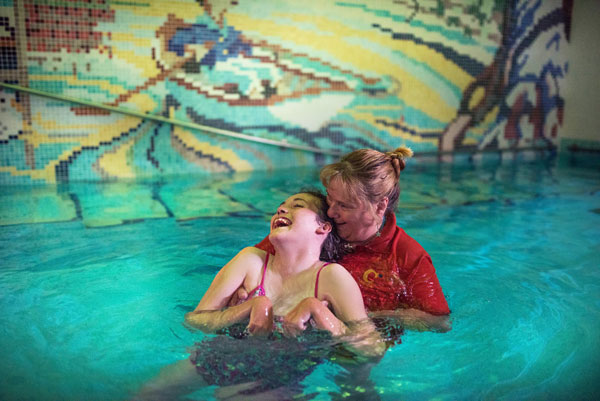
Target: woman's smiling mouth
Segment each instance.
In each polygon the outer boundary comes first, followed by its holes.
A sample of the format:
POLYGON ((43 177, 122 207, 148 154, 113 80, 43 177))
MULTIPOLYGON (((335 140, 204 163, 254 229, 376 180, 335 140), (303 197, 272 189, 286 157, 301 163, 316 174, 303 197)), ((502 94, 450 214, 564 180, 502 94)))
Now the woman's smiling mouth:
POLYGON ((275 219, 272 224, 272 228, 275 229, 281 227, 289 226, 293 223, 290 220, 284 217, 279 217, 275 219))

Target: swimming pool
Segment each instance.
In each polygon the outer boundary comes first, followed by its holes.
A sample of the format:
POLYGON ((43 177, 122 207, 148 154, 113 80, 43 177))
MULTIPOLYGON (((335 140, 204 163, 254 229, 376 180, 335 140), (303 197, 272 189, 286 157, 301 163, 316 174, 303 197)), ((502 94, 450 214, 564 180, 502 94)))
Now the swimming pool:
MULTIPOLYGON (((82 183, 55 187, 3 187, 1 196, 0 257, 0 317, 1 325, 0 400, 55 400, 61 399, 112 400, 129 399, 164 367, 188 356, 190 347, 207 337, 182 326, 183 314, 195 306, 217 270, 242 247, 262 239, 268 230, 267 218, 284 197, 301 187, 318 184, 316 170, 289 171, 178 179, 155 182, 82 183)), ((398 218, 400 224, 430 252, 452 311, 453 330, 447 333, 405 332, 401 344, 393 346, 370 372, 371 381, 381 400, 516 400, 595 400, 600 364, 600 268, 600 172, 596 169, 561 167, 551 160, 517 164, 493 163, 476 166, 410 165, 404 175, 398 218)), ((323 362, 303 380, 304 394, 316 393, 315 399, 341 398, 344 392, 333 379, 344 371, 333 362, 323 362)), ((211 399, 214 395, 214 385, 195 392, 191 399, 211 399)))

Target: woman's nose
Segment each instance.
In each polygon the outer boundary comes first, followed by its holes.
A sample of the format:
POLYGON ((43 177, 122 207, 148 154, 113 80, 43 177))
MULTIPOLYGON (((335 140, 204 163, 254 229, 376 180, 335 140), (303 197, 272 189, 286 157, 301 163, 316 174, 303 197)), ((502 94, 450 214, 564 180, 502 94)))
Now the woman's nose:
POLYGON ((285 206, 280 206, 277 210, 277 214, 282 214, 287 213, 287 208, 283 207, 285 206))
POLYGON ((331 218, 336 218, 338 215, 337 208, 335 204, 330 204, 327 211, 327 215, 331 218))

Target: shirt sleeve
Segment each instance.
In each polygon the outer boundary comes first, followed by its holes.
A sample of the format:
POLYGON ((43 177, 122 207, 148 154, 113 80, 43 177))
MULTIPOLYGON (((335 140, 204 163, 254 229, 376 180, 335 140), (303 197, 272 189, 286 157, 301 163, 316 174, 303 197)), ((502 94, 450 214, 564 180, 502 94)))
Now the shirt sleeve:
POLYGON ((429 255, 425 254, 420 257, 417 262, 408 279, 407 286, 407 292, 409 295, 409 306, 436 315, 446 315, 450 313, 449 308, 438 279, 433 264, 429 255))

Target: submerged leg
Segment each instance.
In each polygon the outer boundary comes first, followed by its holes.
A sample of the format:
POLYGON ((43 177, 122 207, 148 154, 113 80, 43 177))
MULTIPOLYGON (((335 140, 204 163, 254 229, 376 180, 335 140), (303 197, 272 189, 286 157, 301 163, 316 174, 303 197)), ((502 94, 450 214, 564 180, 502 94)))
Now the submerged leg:
POLYGON ((197 374, 195 364, 194 366, 188 358, 162 368, 158 375, 153 379, 142 387, 140 391, 133 399, 141 401, 162 400, 173 400, 178 399, 184 395, 191 393, 199 388, 207 385, 200 375, 197 374))
POLYGON ((379 394, 370 378, 371 369, 377 364, 373 363, 364 363, 357 365, 345 365, 346 372, 340 372, 334 379, 340 388, 340 393, 330 393, 331 400, 342 400, 346 401, 351 400, 380 400, 379 394))
POLYGON ((318 393, 307 394, 303 394, 302 386, 282 387, 254 392, 252 391, 261 385, 261 381, 238 384, 229 386, 220 387, 215 390, 215 397, 220 401, 279 401, 284 400, 305 401, 312 400, 318 393))

